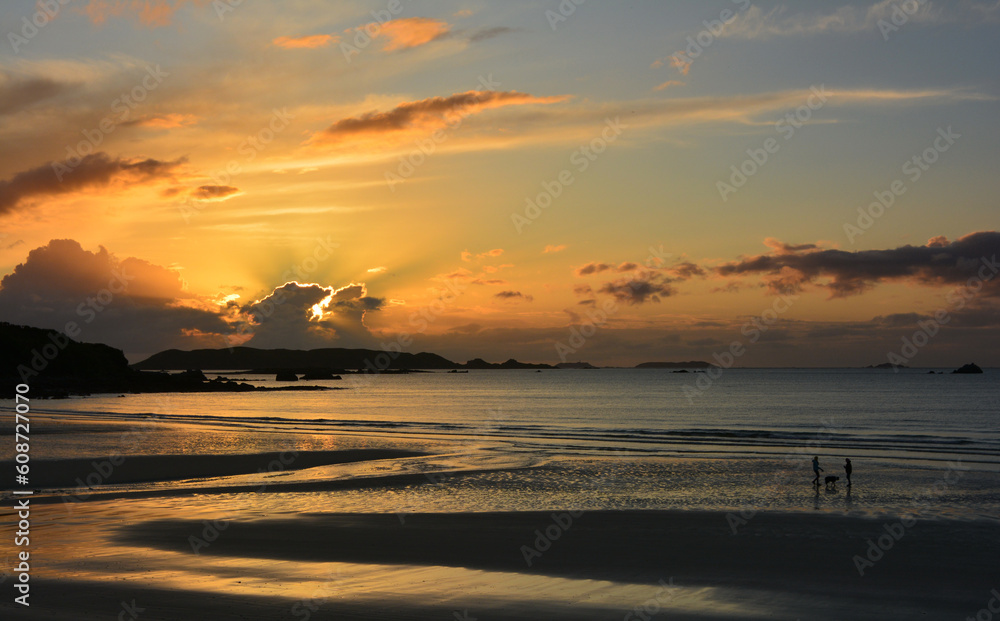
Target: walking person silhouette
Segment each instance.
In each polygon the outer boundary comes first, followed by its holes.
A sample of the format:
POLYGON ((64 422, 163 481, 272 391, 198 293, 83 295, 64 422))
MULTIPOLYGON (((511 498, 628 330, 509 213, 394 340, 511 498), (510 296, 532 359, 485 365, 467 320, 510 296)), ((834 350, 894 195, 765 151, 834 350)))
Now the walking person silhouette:
POLYGON ((851 486, 852 464, 850 458, 845 458, 845 462, 844 467, 846 475, 847 483, 848 486, 851 486))
POLYGON ((820 472, 824 470, 819 466, 818 456, 814 456, 812 463, 812 465, 815 475, 814 482, 813 480, 814 485, 818 486, 819 482, 820 472))

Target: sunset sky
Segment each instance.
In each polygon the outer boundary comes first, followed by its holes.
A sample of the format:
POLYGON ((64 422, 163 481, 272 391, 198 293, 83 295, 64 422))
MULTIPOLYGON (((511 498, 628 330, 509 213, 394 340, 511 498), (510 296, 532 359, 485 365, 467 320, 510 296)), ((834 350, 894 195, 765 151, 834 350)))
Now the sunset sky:
POLYGON ((0 275, 0 320, 59 329, 75 321, 82 341, 111 343, 136 361, 160 350, 240 345, 269 348, 393 347, 438 353, 448 358, 629 365, 652 360, 717 360, 739 343, 738 366, 865 366, 901 354, 911 366, 1000 365, 998 181, 1000 177, 1000 1, 689 1, 312 1, 52 0, 0 4, 0 275))

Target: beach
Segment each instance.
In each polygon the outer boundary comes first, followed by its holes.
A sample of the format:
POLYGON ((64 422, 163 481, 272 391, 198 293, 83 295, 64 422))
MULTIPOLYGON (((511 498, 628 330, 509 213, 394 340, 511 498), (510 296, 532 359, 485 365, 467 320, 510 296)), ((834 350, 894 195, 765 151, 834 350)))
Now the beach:
MULTIPOLYGON (((816 386, 841 384, 837 376, 813 375, 799 388, 787 375, 762 375, 733 402, 722 388, 700 407, 714 410, 720 422, 710 428, 679 409, 658 420, 656 399, 615 402, 611 385, 627 377, 642 394, 655 396, 669 376, 606 373, 532 379, 516 397, 505 397, 506 379, 495 375, 384 377, 364 392, 233 395, 206 398, 194 395, 103 397, 39 403, 33 408, 30 517, 30 608, 14 603, 18 558, 6 553, 0 573, 12 596, 0 602, 3 618, 48 619, 623 619, 965 619, 989 607, 1000 579, 1000 492, 996 443, 987 411, 970 407, 955 418, 936 416, 956 395, 940 394, 939 402, 895 400, 879 417, 852 414, 873 396, 834 400, 816 386), (812 456, 838 481, 813 486, 812 456), (840 456, 854 457, 853 486, 846 485, 840 456), (554 388, 560 396, 558 410, 547 398, 554 388), (503 415, 482 405, 505 402, 503 415)), ((13 506, 25 498, 5 495, 0 535, 13 541, 20 520, 13 506)))
MULTIPOLYGON (((569 466, 462 468, 418 474, 408 471, 434 457, 414 451, 352 451, 300 455, 297 469, 233 476, 235 464, 251 472, 280 453, 197 460, 203 476, 161 487, 164 469, 178 458, 167 456, 128 459, 130 484, 94 490, 43 494, 32 498, 33 562, 30 613, 6 600, 0 606, 4 613, 37 619, 106 619, 134 605, 145 619, 211 618, 216 619, 723 619, 856 619, 963 618, 986 606, 999 576, 1000 521, 985 519, 916 518, 911 514, 851 515, 829 510, 610 510, 596 508, 580 494, 579 505, 555 496, 545 510, 497 511, 484 504, 469 511, 418 511, 450 495, 466 506, 469 485, 493 486, 498 478, 544 489, 552 473, 569 466), (374 511, 336 512, 338 497, 347 508, 360 495, 374 511), (329 468, 363 468, 350 475, 339 479, 329 468)), ((12 536, 13 514, 4 511, 4 536, 12 536)), ((14 581, 8 565, 4 582, 14 581)))
MULTIPOLYGON (((69 538, 89 537, 101 551, 79 547, 58 562, 59 574, 34 579, 31 619, 102 619, 122 602, 136 602, 146 619, 176 619, 193 613, 198 618, 302 618, 333 619, 441 619, 466 610, 472 619, 628 619, 629 611, 682 619, 852 619, 961 618, 985 607, 997 577, 1000 526, 994 522, 917 521, 905 528, 893 520, 785 513, 761 513, 751 517, 734 535, 725 512, 574 511, 450 514, 316 514, 236 520, 208 511, 193 519, 150 519, 118 505, 99 503, 86 508, 86 521, 69 538), (860 573, 856 558, 877 559, 860 573), (204 547, 193 552, 192 537, 204 547)), ((38 552, 45 556, 51 539, 38 552)))

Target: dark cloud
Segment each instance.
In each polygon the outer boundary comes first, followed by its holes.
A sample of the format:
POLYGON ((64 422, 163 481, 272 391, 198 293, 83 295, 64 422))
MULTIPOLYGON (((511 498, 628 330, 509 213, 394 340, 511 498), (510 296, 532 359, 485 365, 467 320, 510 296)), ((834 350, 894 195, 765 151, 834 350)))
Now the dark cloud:
POLYGON ((70 91, 76 87, 76 85, 62 83, 43 78, 20 78, 8 73, 0 71, 0 115, 6 115, 16 113, 28 108, 37 103, 70 91))
POLYGON ((514 29, 509 27, 494 27, 481 29, 473 33, 468 37, 468 41, 474 43, 486 40, 506 34, 514 31, 514 29))
POLYGON ((524 294, 518 291, 502 291, 494 295, 494 298, 505 300, 512 300, 519 299, 530 302, 533 301, 533 296, 524 294))
POLYGON ((597 292, 611 295, 621 302, 631 305, 639 305, 648 302, 660 303, 662 297, 668 297, 674 294, 675 290, 670 285, 671 279, 662 275, 651 272, 643 272, 631 278, 625 278, 605 283, 597 292))
POLYGON ((613 265, 605 263, 591 262, 581 267, 576 270, 576 275, 581 277, 595 274, 614 269, 613 265))
POLYGON ((365 284, 353 284, 337 289, 314 284, 291 282, 277 288, 261 299, 240 307, 240 315, 243 320, 239 332, 253 335, 245 345, 260 348, 311 349, 326 347, 343 347, 347 348, 370 347, 377 344, 364 322, 367 312, 380 310, 384 304, 384 299, 368 296, 365 284))
POLYGON ((777 254, 785 254, 809 251, 819 249, 819 246, 815 244, 806 244, 794 245, 783 242, 775 238, 768 237, 764 241, 764 245, 765 245, 773 249, 777 254))
POLYGON ((641 270, 643 266, 634 262, 623 262, 617 265, 601 262, 590 262, 574 270, 577 276, 582 277, 601 273, 607 271, 614 271, 620 273, 629 273, 641 270))
POLYGON ((338 121, 326 129, 320 136, 328 140, 368 134, 383 134, 387 132, 398 132, 416 128, 433 127, 442 127, 446 122, 487 109, 510 105, 518 105, 534 103, 553 103, 564 100, 564 97, 536 97, 532 95, 515 91, 470 91, 443 97, 434 97, 417 101, 404 103, 387 112, 372 112, 338 121))
POLYGON ((233 186, 223 185, 203 185, 192 191, 192 195, 195 199, 208 201, 215 200, 219 200, 230 197, 240 192, 239 188, 233 186))
POLYGON ((29 170, 18 173, 9 179, 0 180, 0 215, 13 211, 24 201, 35 197, 65 194, 87 189, 98 188, 120 183, 130 185, 154 182, 163 179, 170 179, 175 170, 187 160, 183 158, 173 161, 163 161, 152 159, 135 159, 111 158, 107 153, 99 152, 84 157, 73 167, 70 162, 50 162, 29 170))
POLYGON ((985 267, 990 274, 989 295, 997 295, 998 289, 990 267, 1000 252, 1000 232, 987 231, 969 234, 953 242, 937 236, 924 246, 903 246, 895 249, 848 252, 840 250, 814 250, 812 245, 784 247, 774 253, 746 258, 717 267, 716 273, 726 277, 762 274, 768 287, 774 292, 787 293, 800 291, 809 283, 829 289, 832 297, 845 297, 859 294, 882 282, 903 281, 932 286, 959 285, 979 276, 985 267))
POLYGON ((0 317, 9 322, 65 331, 67 323, 74 322, 79 329, 78 341, 106 343, 132 354, 149 354, 172 347, 222 346, 229 328, 218 310, 186 293, 178 272, 135 258, 118 259, 101 246, 96 252, 86 251, 75 240, 53 240, 48 245, 32 250, 25 261, 0 280, 0 317))
POLYGON ((877 316, 870 321, 877 326, 891 327, 912 326, 917 324, 918 321, 924 320, 930 317, 916 313, 897 313, 884 316, 877 316))
POLYGON ((703 277, 706 273, 704 269, 696 264, 689 262, 684 262, 674 266, 669 269, 670 273, 675 277, 683 280, 687 280, 696 277, 703 277))
POLYGON ((501 279, 486 279, 478 278, 470 283, 476 285, 493 286, 499 286, 509 284, 508 281, 501 279))

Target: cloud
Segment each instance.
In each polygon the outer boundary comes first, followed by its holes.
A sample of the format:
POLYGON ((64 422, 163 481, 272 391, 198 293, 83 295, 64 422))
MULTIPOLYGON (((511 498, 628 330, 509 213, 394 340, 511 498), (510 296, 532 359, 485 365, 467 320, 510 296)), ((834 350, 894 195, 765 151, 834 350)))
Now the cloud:
POLYGON ((469 270, 465 268, 460 268, 452 272, 440 274, 431 278, 431 280, 441 281, 462 280, 466 280, 472 278, 473 273, 469 270))
POLYGON ((676 80, 668 80, 654 87, 654 91, 662 91, 674 86, 682 86, 686 83, 676 80))
POLYGON ((485 273, 492 274, 496 273, 504 269, 514 267, 514 264, 503 264, 495 266, 489 265, 483 266, 483 270, 485 273))
POLYGON ((478 278, 475 280, 473 280, 471 284, 478 285, 497 286, 504 285, 508 284, 508 281, 501 279, 486 279, 478 278))
POLYGON ((76 240, 62 239, 32 250, 25 261, 0 280, 0 315, 6 321, 65 331, 68 322, 74 322, 80 331, 77 340, 106 343, 132 353, 150 354, 171 347, 222 346, 229 327, 216 307, 186 291, 178 272, 132 257, 120 260, 102 246, 95 252, 84 250, 76 240))
POLYGON ((557 253, 567 249, 568 245, 548 245, 543 249, 543 254, 557 253))
POLYGON ((515 91, 470 91, 443 97, 435 97, 401 104, 388 112, 370 112, 357 117, 341 119, 313 138, 316 142, 336 143, 350 139, 397 135, 415 131, 421 133, 442 129, 468 116, 487 110, 508 106, 558 103, 566 100, 568 96, 539 97, 515 91))
POLYGON ((275 38, 272 42, 273 45, 285 49, 313 49, 327 46, 338 41, 340 38, 329 34, 321 34, 296 37, 290 37, 284 36, 275 38))
POLYGON ((582 277, 600 273, 612 270, 622 273, 632 272, 640 269, 640 265, 633 262, 624 262, 616 266, 608 263, 592 262, 575 269, 576 276, 582 277))
POLYGON ((955 22, 975 23, 985 21, 994 21, 1000 18, 1000 3, 956 2, 943 3, 927 0, 902 2, 898 0, 884 0, 868 6, 842 6, 830 12, 816 13, 806 13, 792 12, 782 5, 766 11, 755 5, 740 14, 725 27, 720 37, 759 40, 783 37, 801 37, 828 34, 851 34, 865 32, 879 32, 881 28, 897 28, 900 14, 904 15, 906 24, 935 24, 955 22))
POLYGON ((242 193, 239 188, 225 185, 203 185, 192 191, 191 196, 197 200, 206 202, 211 201, 217 202, 226 200, 242 193))
POLYGON ((448 24, 440 20, 428 18, 414 17, 394 19, 382 25, 380 35, 389 38, 383 49, 387 51, 393 51, 414 48, 448 36, 451 32, 448 24))
MULTIPOLYGON (((757 274, 763 276, 770 291, 784 293, 801 291, 805 286, 811 284, 828 289, 832 298, 840 298, 860 294, 880 283, 904 281, 927 286, 961 285, 980 275, 985 266, 1000 253, 1000 233, 992 231, 971 233, 951 243, 941 237, 935 237, 925 246, 904 246, 893 249, 849 252, 840 250, 817 250, 815 245, 791 246, 780 245, 773 253, 745 258, 714 268, 719 275, 727 277, 757 274)), ((990 287, 991 296, 1000 292, 994 283, 990 287)))
POLYGON ((468 41, 472 43, 476 43, 509 33, 514 31, 514 28, 504 27, 493 27, 478 30, 468 37, 468 41))
POLYGON ((110 17, 115 17, 126 15, 138 19, 140 23, 148 27, 159 27, 169 25, 174 14, 186 4, 201 6, 209 4, 209 0, 89 0, 88 4, 83 7, 83 11, 94 24, 102 24, 110 17))
POLYGON ((818 244, 809 244, 791 245, 771 237, 769 237, 764 240, 764 245, 772 249, 778 254, 793 254, 797 252, 811 251, 819 249, 818 244))
POLYGON ((674 294, 675 290, 670 286, 671 278, 651 272, 644 272, 629 278, 624 278, 605 283, 597 292, 610 295, 620 302, 630 305, 639 305, 649 302, 659 303, 663 297, 668 297, 674 294))
POLYGON ((689 262, 683 262, 668 268, 669 273, 676 278, 682 280, 687 280, 696 277, 703 277, 706 273, 704 269, 696 264, 689 262))
POLYGON ((614 269, 613 265, 605 263, 592 262, 580 267, 575 271, 576 275, 581 277, 595 274, 614 269))
POLYGON ((334 346, 352 348, 373 346, 375 341, 364 321, 367 313, 382 309, 385 299, 367 296, 366 284, 354 283, 338 288, 312 283, 289 282, 276 288, 262 298, 239 308, 239 315, 249 328, 240 331, 253 333, 246 346, 262 348, 308 349, 334 346))
POLYGON ((669 58, 670 66, 677 69, 681 74, 686 76, 689 75, 690 69, 693 61, 680 53, 677 53, 669 58))
POLYGON ((132 126, 149 127, 160 129, 172 129, 196 124, 200 118, 191 114, 171 113, 162 115, 146 116, 122 122, 119 124, 124 127, 132 126))
POLYGON ((7 72, 0 71, 0 115, 6 115, 16 113, 29 108, 35 104, 58 96, 76 89, 77 85, 40 77, 20 77, 7 72))
POLYGON ((533 296, 524 294, 519 291, 502 291, 494 295, 494 298, 502 300, 521 300, 529 302, 533 302, 533 296))
POLYGON ((476 256, 477 259, 490 258, 494 258, 499 257, 503 255, 504 251, 503 249, 494 249, 477 255, 476 256))
POLYGON ((137 159, 112 158, 103 151, 84 157, 75 168, 64 162, 50 162, 29 170, 18 173, 10 179, 0 180, 0 215, 12 212, 25 201, 36 197, 66 194, 95 188, 153 183, 165 179, 170 179, 178 167, 187 161, 185 157, 171 162, 152 159, 137 159))
POLYGON ((383 266, 379 266, 379 267, 372 268, 367 270, 367 273, 372 274, 379 274, 387 272, 388 268, 383 266))

